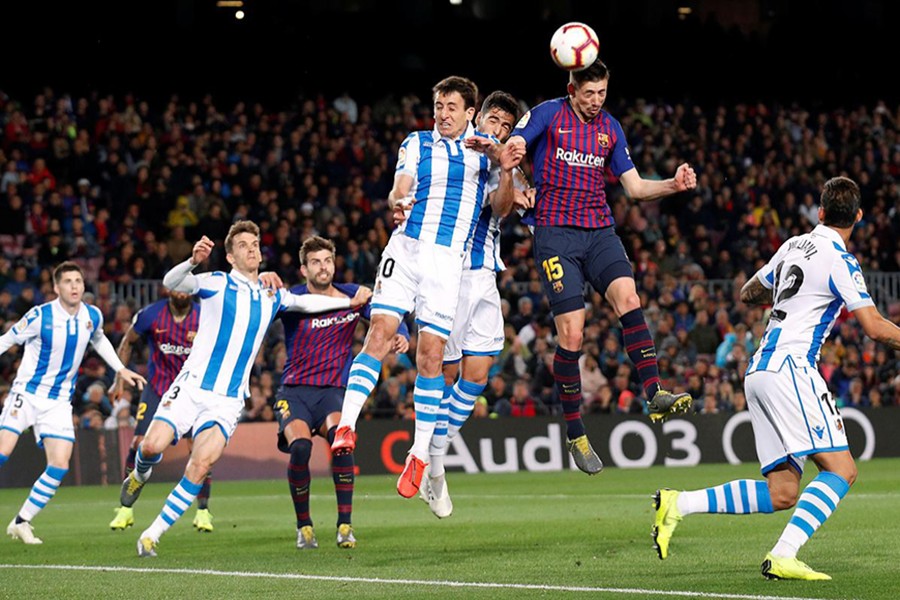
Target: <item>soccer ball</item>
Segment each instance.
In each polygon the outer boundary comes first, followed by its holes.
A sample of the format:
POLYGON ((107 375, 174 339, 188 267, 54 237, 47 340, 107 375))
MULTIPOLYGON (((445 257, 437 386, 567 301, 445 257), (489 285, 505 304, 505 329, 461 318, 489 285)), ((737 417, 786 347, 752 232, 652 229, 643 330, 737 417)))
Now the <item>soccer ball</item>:
POLYGON ((557 29, 551 39, 550 46, 551 57, 557 66, 568 71, 577 71, 587 68, 597 59, 599 52, 599 40, 594 30, 586 24, 578 22, 570 22, 557 29))

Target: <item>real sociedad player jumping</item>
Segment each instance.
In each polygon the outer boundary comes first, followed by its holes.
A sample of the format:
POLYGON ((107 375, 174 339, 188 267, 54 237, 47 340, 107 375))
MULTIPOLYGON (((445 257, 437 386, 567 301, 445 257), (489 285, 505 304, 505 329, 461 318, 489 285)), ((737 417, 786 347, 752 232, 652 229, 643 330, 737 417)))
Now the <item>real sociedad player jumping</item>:
MULTIPOLYGON (((276 399, 275 408, 279 423, 278 449, 291 455, 287 475, 296 516, 298 549, 313 549, 318 547, 309 508, 310 481, 309 462, 313 446, 312 436, 317 434, 333 443, 349 374, 355 331, 360 320, 370 320, 371 304, 367 304, 322 315, 310 315, 296 312, 284 313, 280 317, 284 325, 287 357, 276 399)), ((335 247, 332 241, 314 235, 303 242, 299 255, 302 274, 307 283, 293 287, 290 292, 299 296, 320 295, 337 298, 353 297, 360 285, 334 282, 335 266, 335 247)), ((332 473, 337 503, 337 527, 336 542, 339 548, 354 548, 357 544, 351 520, 355 465, 353 453, 335 453, 332 457, 332 473)), ((404 353, 409 349, 409 331, 402 321, 398 333, 394 336, 391 349, 395 352, 404 353)))
POLYGON ((226 259, 234 268, 228 273, 218 271, 195 276, 190 272, 208 257, 215 244, 205 236, 196 243, 189 259, 171 269, 163 279, 169 289, 199 295, 201 307, 200 323, 190 356, 167 392, 137 453, 135 467, 123 483, 123 495, 136 496, 149 478, 153 465, 158 464, 166 447, 192 428, 194 443, 184 476, 168 497, 159 516, 140 536, 137 543, 138 556, 154 557, 160 537, 182 516, 198 494, 209 471, 222 454, 237 425, 248 389, 250 371, 269 325, 279 312, 286 310, 313 312, 351 308, 365 304, 372 295, 367 288, 361 287, 353 298, 331 298, 316 295, 296 296, 286 291, 263 287, 258 280, 258 271, 261 260, 259 227, 251 221, 238 221, 232 225, 225 240, 226 259))
POLYGON ((71 400, 79 367, 89 342, 103 360, 116 371, 117 376, 140 389, 147 381, 123 365, 103 330, 103 316, 99 309, 82 302, 85 286, 82 270, 75 262, 62 262, 53 271, 54 290, 58 299, 32 308, 22 319, 0 338, 0 355, 16 344, 24 345, 24 352, 16 377, 6 398, 0 420, 0 467, 6 462, 23 432, 32 427, 38 446, 45 451, 48 466, 34 484, 25 502, 7 528, 7 534, 28 544, 41 544, 42 540, 34 535, 31 521, 53 497, 67 472, 75 440, 71 400))

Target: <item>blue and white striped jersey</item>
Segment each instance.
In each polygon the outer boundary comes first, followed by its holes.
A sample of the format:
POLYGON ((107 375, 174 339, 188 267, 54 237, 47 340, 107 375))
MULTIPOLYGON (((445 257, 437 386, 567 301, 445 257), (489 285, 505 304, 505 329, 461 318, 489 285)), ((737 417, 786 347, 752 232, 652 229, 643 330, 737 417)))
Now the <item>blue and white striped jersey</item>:
MULTIPOLYGON (((500 224, 501 218, 493 214, 489 199, 485 197, 481 214, 476 223, 474 232, 469 244, 464 263, 464 270, 477 270, 484 269, 499 272, 507 269, 500 256, 500 224)), ((516 189, 523 192, 527 190, 529 186, 527 179, 520 169, 516 169, 513 173, 513 184, 516 189)), ((499 167, 496 167, 496 178, 499 183, 499 167)))
POLYGON ((200 321, 191 351, 176 381, 184 377, 202 389, 232 398, 244 398, 248 394, 250 372, 269 325, 280 312, 291 308, 298 297, 285 290, 272 290, 252 282, 234 269, 230 273, 212 272, 194 276, 197 288, 192 291, 200 297, 200 321))
POLYGON ((11 388, 13 392, 23 392, 42 398, 70 402, 78 371, 89 342, 95 345, 104 337, 102 312, 95 307, 82 303, 75 315, 68 314, 57 299, 32 308, 11 330, 14 342, 24 346, 23 358, 11 388))
POLYGON ((444 138, 436 130, 413 132, 406 137, 399 151, 396 172, 413 177, 413 184, 405 201, 413 203, 406 220, 395 230, 409 237, 451 248, 463 252, 474 231, 486 197, 497 186, 499 171, 493 170, 486 155, 463 147, 463 140, 472 135, 491 137, 476 131, 470 123, 465 133, 456 140, 444 138))
POLYGON ((785 242, 766 265, 755 274, 763 286, 773 290, 773 305, 766 331, 759 348, 748 365, 747 373, 763 370, 779 371, 787 356, 793 357, 798 364, 808 364, 816 368, 823 342, 828 336, 843 305, 851 311, 873 304, 857 259, 846 250, 843 240, 836 231, 823 225, 817 225, 811 233, 794 237, 785 242))

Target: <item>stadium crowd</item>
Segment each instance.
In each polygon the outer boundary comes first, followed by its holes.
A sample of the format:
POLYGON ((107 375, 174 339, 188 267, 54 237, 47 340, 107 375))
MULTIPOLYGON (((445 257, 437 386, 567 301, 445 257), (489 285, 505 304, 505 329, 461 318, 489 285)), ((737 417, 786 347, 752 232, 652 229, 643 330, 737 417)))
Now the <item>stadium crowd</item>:
MULTIPOLYGON (((298 249, 303 240, 315 233, 333 240, 338 248, 336 281, 372 282, 392 226, 386 204, 398 148, 408 131, 432 127, 431 101, 413 96, 385 97, 367 105, 349 96, 302 98, 283 110, 245 102, 222 107, 210 95, 195 101, 174 96, 159 105, 135 96, 72 96, 47 88, 32 98, 0 97, 0 318, 4 332, 32 306, 53 298, 52 267, 66 258, 82 264, 91 294, 86 298, 104 312, 108 337, 117 345, 140 305, 114 295, 110 283, 160 279, 169 268, 190 255, 193 242, 203 234, 218 242, 207 268, 227 269, 221 243, 234 219, 249 218, 260 225, 267 269, 276 271, 287 284, 299 283, 298 249)), ((638 288, 656 344, 663 387, 692 393, 697 413, 744 411, 743 374, 764 330, 765 310, 738 302, 738 289, 788 237, 807 231, 817 223, 817 197, 823 181, 843 173, 861 184, 865 214, 850 247, 867 271, 900 271, 900 106, 859 106, 815 110, 793 105, 700 106, 638 100, 611 100, 608 110, 622 122, 635 163, 644 177, 668 177, 680 161, 689 161, 698 172, 698 190, 656 203, 635 206, 616 185, 607 187, 618 230, 633 262, 638 288)), ((501 255, 509 268, 499 276, 507 339, 475 416, 529 416, 560 412, 553 393, 554 331, 532 254, 530 232, 513 217, 504 224, 501 255)), ((868 340, 845 311, 823 348, 820 367, 840 407, 900 405, 900 355, 868 340)), ((642 412, 639 381, 624 351, 617 318, 598 294, 590 293, 582 369, 585 413, 642 412)), ((114 402, 106 395, 110 376, 101 360, 86 360, 73 398, 79 427, 112 428, 134 422, 130 395, 114 402)), ((416 339, 413 333, 409 353, 385 359, 381 381, 364 415, 371 418, 411 418, 416 339)), ((274 396, 286 356, 281 327, 275 325, 258 356, 245 420, 273 420, 274 396)), ((0 383, 8 389, 21 351, 0 356, 0 383)), ((889 318, 900 324, 900 302, 889 307, 889 318)), ((354 352, 360 349, 364 330, 361 326, 354 352)))

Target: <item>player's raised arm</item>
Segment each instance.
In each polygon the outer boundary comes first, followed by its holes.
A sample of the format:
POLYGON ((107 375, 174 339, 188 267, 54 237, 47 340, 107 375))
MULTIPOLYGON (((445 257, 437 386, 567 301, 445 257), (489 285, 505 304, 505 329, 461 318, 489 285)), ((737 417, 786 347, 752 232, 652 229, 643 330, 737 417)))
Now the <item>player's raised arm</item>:
POLYGON ((187 260, 175 266, 166 273, 163 280, 163 284, 169 289, 185 293, 196 294, 200 288, 200 283, 197 277, 190 273, 193 269, 208 258, 214 246, 214 242, 204 235, 194 246, 191 257, 187 260))
POLYGON ((406 219, 405 211, 410 209, 413 203, 413 199, 409 197, 410 192, 414 180, 412 176, 405 173, 398 173, 395 176, 393 187, 388 196, 388 203, 392 212, 393 224, 398 225, 406 219))
POLYGON ((320 294, 311 294, 297 295, 282 290, 282 310, 294 311, 310 313, 325 312, 360 307, 370 300, 372 291, 364 286, 360 286, 353 298, 327 296, 320 294))
POLYGON ((664 180, 651 180, 642 178, 634 167, 620 175, 620 180, 629 197, 638 201, 653 201, 677 193, 696 188, 697 182, 696 174, 690 165, 683 163, 678 168, 674 177, 664 180))

